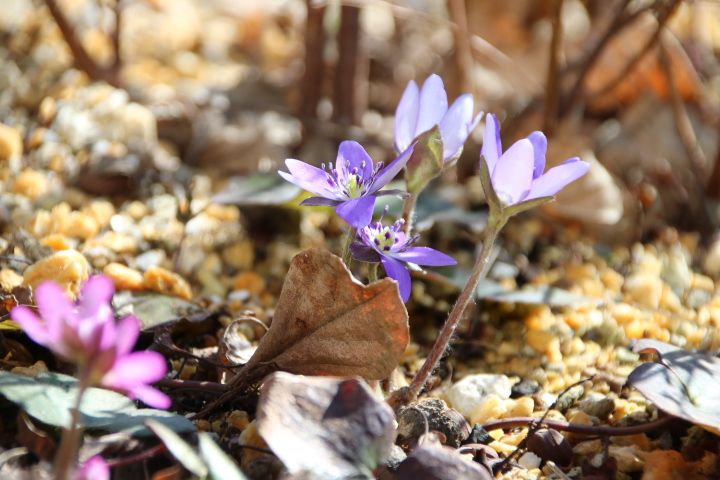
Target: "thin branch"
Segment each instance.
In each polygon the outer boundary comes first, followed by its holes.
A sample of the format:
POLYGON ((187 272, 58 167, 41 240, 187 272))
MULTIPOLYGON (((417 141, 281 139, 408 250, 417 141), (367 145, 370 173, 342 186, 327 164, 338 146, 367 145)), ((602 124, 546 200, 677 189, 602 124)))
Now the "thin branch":
POLYGON ((190 390, 216 394, 219 393, 224 393, 229 389, 228 385, 207 381, 199 381, 176 379, 162 379, 155 383, 156 386, 162 387, 175 390, 190 390))
POLYGON ((71 52, 76 66, 94 80, 104 81, 119 88, 120 84, 118 77, 112 70, 101 67, 88 53, 76 35, 74 29, 66 16, 55 0, 44 0, 63 37, 71 52))
POLYGON ((652 49, 656 44, 667 22, 672 16, 683 0, 673 0, 658 16, 657 26, 651 37, 646 42, 641 49, 637 51, 626 63, 622 69, 620 69, 614 78, 596 91, 590 94, 590 98, 597 98, 602 96, 611 91, 623 80, 631 73, 636 66, 652 49))
POLYGON ((560 115, 562 116, 573 109, 582 92, 584 82, 587 75, 605 47, 613 36, 629 23, 627 18, 623 18, 626 14, 626 8, 631 0, 618 0, 617 5, 613 5, 607 9, 616 12, 614 16, 609 20, 608 25, 604 33, 596 38, 591 44, 578 67, 578 72, 574 84, 566 98, 561 104, 559 110, 560 115))
POLYGON ((122 58, 120 36, 122 21, 122 16, 123 8, 122 4, 123 0, 115 0, 113 7, 115 22, 114 27, 110 35, 114 51, 113 63, 110 70, 116 75, 122 68, 123 63, 122 58))
POLYGON ((540 424, 540 419, 533 417, 514 417, 493 421, 483 425, 483 428, 488 431, 500 429, 505 430, 523 427, 536 424, 560 431, 568 432, 581 435, 596 436, 625 436, 634 435, 647 432, 664 427, 677 418, 670 416, 663 416, 653 421, 638 425, 620 427, 606 426, 583 425, 550 419, 544 419, 540 424))
POLYGON ((457 28, 453 29, 455 44, 455 54, 459 76, 460 76, 460 92, 470 92, 475 93, 473 78, 473 60, 472 49, 468 32, 467 14, 465 4, 465 0, 448 0, 448 8, 450 13, 450 17, 457 28))
POLYGON ((550 45, 548 70, 547 74, 546 91, 544 118, 544 130, 546 134, 551 135, 555 128, 558 118, 559 74, 558 74, 562 43, 562 30, 561 13, 563 4, 563 0, 555 0, 553 6, 552 21, 552 36, 550 45))

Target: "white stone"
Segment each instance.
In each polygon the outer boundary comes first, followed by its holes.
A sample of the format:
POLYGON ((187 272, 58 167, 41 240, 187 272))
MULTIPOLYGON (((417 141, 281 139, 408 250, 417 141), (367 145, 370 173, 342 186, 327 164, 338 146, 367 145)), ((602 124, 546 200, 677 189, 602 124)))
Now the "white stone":
POLYGON ((447 400, 451 407, 456 409, 468 419, 476 407, 484 402, 487 396, 493 394, 503 399, 507 399, 510 397, 512 384, 509 378, 504 375, 490 374, 474 374, 465 377, 455 384, 447 391, 446 396, 447 400))
POLYGON ((540 466, 542 459, 538 456, 532 452, 525 452, 518 460, 518 464, 522 467, 528 470, 531 470, 540 466))

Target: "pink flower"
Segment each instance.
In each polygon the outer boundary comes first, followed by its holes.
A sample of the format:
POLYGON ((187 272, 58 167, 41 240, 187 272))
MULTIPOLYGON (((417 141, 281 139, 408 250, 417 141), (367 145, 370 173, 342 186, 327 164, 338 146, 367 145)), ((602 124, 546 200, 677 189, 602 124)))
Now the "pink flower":
POLYGON ((74 480, 110 480, 110 469, 106 461, 99 455, 95 455, 86 461, 78 471, 74 474, 74 480))
POLYGON ((110 302, 114 293, 114 285, 107 276, 97 275, 89 278, 84 285, 78 301, 73 303, 58 285, 52 282, 45 282, 36 289, 35 295, 40 318, 30 308, 23 306, 15 307, 11 313, 12 319, 17 322, 31 339, 62 357, 77 364, 81 375, 90 385, 99 385, 118 390, 151 406, 159 408, 168 408, 171 402, 167 396, 149 384, 164 377, 167 369, 164 357, 156 352, 132 352, 140 331, 140 323, 135 316, 127 316, 116 323, 110 302))

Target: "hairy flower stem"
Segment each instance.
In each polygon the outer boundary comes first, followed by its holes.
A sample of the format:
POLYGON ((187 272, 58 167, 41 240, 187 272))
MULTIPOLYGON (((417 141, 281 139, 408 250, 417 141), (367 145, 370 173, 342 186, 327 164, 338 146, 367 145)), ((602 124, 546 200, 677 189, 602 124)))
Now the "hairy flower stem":
POLYGON ((80 378, 76 400, 71 412, 71 423, 70 428, 63 431, 60 445, 55 458, 55 476, 56 480, 66 480, 70 477, 71 471, 76 462, 82 431, 80 427, 81 414, 80 410, 82 399, 88 387, 87 375, 81 375, 80 378))
POLYGON ((350 226, 344 235, 342 240, 341 255, 343 261, 348 268, 350 268, 350 246, 355 238, 356 236, 356 229, 350 226))
POLYGON ((406 399, 412 402, 416 399, 424 387, 430 375, 434 371, 447 348, 454 333, 465 311, 471 300, 479 282, 488 272, 490 255, 499 232, 507 221, 507 217, 503 215, 498 215, 499 219, 494 220, 491 215, 481 253, 477 259, 470 277, 437 337, 428 356, 420 369, 415 375, 409 387, 406 399))
POLYGON ((378 263, 370 263, 368 267, 368 276, 369 284, 378 280, 378 263))
POLYGON ((403 208, 402 217, 405 222, 405 230, 408 234, 411 230, 415 214, 416 205, 417 201, 417 195, 410 193, 405 199, 403 204, 403 208))

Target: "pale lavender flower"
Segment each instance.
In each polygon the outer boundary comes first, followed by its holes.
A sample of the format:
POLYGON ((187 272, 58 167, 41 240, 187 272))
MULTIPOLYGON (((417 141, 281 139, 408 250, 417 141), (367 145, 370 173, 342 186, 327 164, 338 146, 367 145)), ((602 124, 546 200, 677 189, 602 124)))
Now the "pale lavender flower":
POLYGON ((453 258, 443 253, 428 247, 413 246, 419 236, 408 237, 404 229, 404 223, 402 219, 389 226, 385 226, 379 221, 358 230, 357 235, 358 240, 351 245, 350 249, 354 258, 360 261, 374 263, 381 262, 388 276, 397 281, 400 294, 405 303, 409 300, 411 292, 411 280, 408 268, 419 269, 418 265, 427 266, 444 266, 453 265, 457 263, 453 258))
POLYGON ((408 84, 397 107, 395 117, 395 146, 398 151, 403 152, 409 147, 418 136, 438 125, 443 145, 443 157, 446 162, 459 154, 466 140, 481 118, 482 113, 473 117, 474 109, 474 102, 471 94, 464 94, 458 97, 449 108, 447 95, 441 78, 434 74, 428 77, 421 88, 412 79, 408 84))
POLYGON ((337 214, 355 228, 363 227, 371 223, 376 197, 382 195, 400 195, 404 193, 396 190, 378 191, 393 179, 403 169, 413 150, 409 149, 385 166, 382 162, 375 164, 362 146, 354 141, 343 141, 340 145, 335 165, 329 164, 321 169, 295 159, 287 159, 285 163, 290 173, 278 172, 284 179, 316 195, 305 200, 300 204, 314 206, 334 206, 337 214))
POLYGON ((110 468, 106 461, 99 455, 95 455, 82 464, 81 469, 78 469, 73 478, 75 480, 110 480, 110 468))
POLYGON ((495 114, 487 114, 481 155, 487 163, 493 187, 499 199, 507 206, 542 197, 553 196, 568 184, 588 173, 590 165, 577 157, 573 157, 544 173, 546 160, 547 140, 543 132, 535 131, 526 138, 516 142, 503 153, 502 149, 499 125, 495 114))
POLYGON ((140 322, 135 316, 126 316, 116 323, 110 302, 114 293, 114 286, 111 279, 100 274, 89 278, 83 286, 78 301, 73 303, 58 285, 52 282, 44 282, 36 288, 35 296, 40 318, 29 307, 17 306, 11 312, 11 316, 32 340, 48 348, 60 356, 77 364, 80 372, 91 385, 99 385, 118 390, 151 406, 165 408, 170 407, 170 398, 148 384, 163 378, 167 370, 165 359, 159 352, 131 352, 140 332, 140 322))

